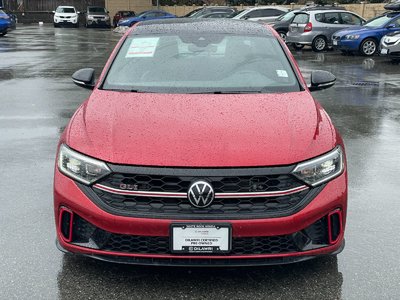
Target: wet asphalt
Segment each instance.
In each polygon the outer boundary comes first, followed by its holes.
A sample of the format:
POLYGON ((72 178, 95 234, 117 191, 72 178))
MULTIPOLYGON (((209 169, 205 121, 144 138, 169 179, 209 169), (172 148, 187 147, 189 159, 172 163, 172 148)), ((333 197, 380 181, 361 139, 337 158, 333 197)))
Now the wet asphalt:
POLYGON ((94 67, 98 75, 120 36, 108 30, 90 29, 55 29, 50 26, 33 26, 22 26, 0 40, 0 295, 0 299, 247 299, 400 299, 400 176, 400 66, 382 57, 343 56, 333 51, 317 54, 307 50, 294 53, 304 75, 307 79, 312 69, 330 70, 338 79, 336 86, 326 91, 316 92, 315 96, 328 112, 344 138, 347 149, 349 176, 349 204, 345 250, 336 257, 327 257, 292 265, 268 267, 215 269, 142 267, 118 265, 63 254, 56 249, 52 197, 53 166, 58 138, 75 110, 90 93, 72 84, 70 77, 75 70, 85 67, 94 67))

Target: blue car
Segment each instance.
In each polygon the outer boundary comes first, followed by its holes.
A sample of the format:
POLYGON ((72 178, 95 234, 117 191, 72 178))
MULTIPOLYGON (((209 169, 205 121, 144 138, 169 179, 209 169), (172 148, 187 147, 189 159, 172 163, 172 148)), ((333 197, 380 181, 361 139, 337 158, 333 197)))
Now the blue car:
POLYGON ((370 20, 362 26, 349 29, 341 30, 333 34, 332 39, 334 48, 340 50, 345 53, 358 52, 366 56, 371 56, 377 53, 381 38, 386 35, 392 32, 399 31, 400 29, 400 11, 395 12, 390 12, 370 20))
POLYGON ((136 23, 142 21, 159 19, 176 18, 177 16, 161 10, 148 10, 150 11, 145 11, 133 17, 122 19, 118 22, 117 26, 128 26, 130 27, 136 23))
POLYGON ((11 26, 11 20, 8 14, 7 14, 2 10, 0 8, 0 36, 2 36, 6 35, 9 30, 10 30, 11 26))

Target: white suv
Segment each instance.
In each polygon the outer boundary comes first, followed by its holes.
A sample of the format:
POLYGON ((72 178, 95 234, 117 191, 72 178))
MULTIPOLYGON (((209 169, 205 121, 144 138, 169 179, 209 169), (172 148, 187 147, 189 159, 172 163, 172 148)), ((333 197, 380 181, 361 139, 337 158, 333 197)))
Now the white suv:
POLYGON ((64 25, 71 25, 75 27, 79 27, 79 12, 72 6, 60 6, 55 10, 57 11, 53 11, 54 15, 54 27, 58 27, 64 25))

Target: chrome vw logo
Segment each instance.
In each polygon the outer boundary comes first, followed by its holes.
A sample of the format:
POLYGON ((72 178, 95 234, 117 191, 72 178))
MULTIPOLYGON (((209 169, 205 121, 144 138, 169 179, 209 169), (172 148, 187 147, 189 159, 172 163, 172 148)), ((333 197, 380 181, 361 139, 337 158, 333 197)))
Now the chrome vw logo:
POLYGON ((211 185, 208 183, 204 181, 195 181, 190 187, 188 191, 188 198, 191 204, 196 207, 200 208, 204 208, 210 205, 212 202, 214 198, 214 191, 211 185))

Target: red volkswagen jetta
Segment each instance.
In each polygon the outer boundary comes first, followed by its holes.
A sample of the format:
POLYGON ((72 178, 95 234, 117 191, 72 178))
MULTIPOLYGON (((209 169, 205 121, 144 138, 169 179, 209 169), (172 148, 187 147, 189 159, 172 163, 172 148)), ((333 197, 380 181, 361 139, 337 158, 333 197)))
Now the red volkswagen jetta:
POLYGON ((296 262, 320 255, 337 254, 343 249, 347 198, 347 175, 343 141, 327 114, 309 93, 332 86, 336 79, 330 72, 312 71, 310 86, 306 84, 293 57, 277 33, 265 24, 231 20, 175 19, 166 21, 145 22, 130 29, 120 41, 96 84, 93 69, 81 69, 73 75, 74 83, 94 90, 89 98, 77 110, 61 137, 58 150, 54 182, 54 208, 57 232, 57 245, 60 250, 110 261, 136 264, 181 265, 260 265, 296 262))

